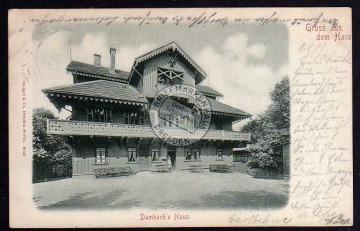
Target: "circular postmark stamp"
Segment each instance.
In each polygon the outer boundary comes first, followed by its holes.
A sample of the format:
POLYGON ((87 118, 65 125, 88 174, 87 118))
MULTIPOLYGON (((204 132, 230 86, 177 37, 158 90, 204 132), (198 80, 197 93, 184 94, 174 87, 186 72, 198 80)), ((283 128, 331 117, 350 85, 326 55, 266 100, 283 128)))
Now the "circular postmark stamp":
POLYGON ((152 102, 150 108, 150 118, 151 126, 154 132, 159 138, 168 143, 175 146, 186 146, 194 143, 204 137, 210 127, 211 119, 211 107, 207 97, 203 95, 200 91, 193 87, 188 85, 171 85, 160 90, 152 102))

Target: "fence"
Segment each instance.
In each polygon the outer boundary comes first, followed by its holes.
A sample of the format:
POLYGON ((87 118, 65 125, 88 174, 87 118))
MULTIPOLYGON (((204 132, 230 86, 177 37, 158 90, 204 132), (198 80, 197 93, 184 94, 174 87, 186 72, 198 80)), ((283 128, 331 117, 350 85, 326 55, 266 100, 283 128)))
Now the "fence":
POLYGON ((33 161, 33 183, 56 180, 66 178, 70 178, 72 175, 72 169, 71 165, 62 165, 54 166, 47 163, 41 163, 33 161))

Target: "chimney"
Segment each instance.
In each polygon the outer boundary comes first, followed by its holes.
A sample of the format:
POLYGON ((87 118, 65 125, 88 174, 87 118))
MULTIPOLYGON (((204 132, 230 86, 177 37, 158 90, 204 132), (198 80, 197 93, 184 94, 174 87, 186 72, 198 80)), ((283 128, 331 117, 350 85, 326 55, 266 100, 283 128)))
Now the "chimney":
POLYGON ((94 55, 94 65, 99 66, 101 66, 101 55, 95 54, 94 55))
POLYGON ((110 50, 111 60, 109 73, 114 74, 115 74, 115 59, 116 49, 114 48, 110 48, 110 50))

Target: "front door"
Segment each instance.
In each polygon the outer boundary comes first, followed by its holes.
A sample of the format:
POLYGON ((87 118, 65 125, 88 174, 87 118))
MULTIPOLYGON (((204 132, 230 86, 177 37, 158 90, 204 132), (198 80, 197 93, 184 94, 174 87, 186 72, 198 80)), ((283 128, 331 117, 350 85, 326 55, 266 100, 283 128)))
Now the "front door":
POLYGON ((168 148, 167 154, 169 158, 170 156, 171 164, 172 168, 175 169, 176 159, 176 149, 174 148, 168 148))

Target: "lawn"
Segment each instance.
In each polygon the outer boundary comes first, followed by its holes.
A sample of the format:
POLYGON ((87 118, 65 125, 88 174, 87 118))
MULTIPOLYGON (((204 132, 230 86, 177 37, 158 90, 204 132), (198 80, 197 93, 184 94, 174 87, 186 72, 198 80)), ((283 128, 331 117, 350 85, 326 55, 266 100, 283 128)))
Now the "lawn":
POLYGON ((98 179, 93 176, 83 176, 48 182, 34 184, 34 202, 40 209, 63 210, 116 209, 143 208, 156 209, 271 209, 283 207, 287 203, 289 191, 289 183, 283 180, 255 179, 248 175, 239 173, 213 173, 208 171, 203 173, 193 173, 185 171, 176 171, 168 173, 163 173, 141 172, 135 175, 112 178, 98 179))

